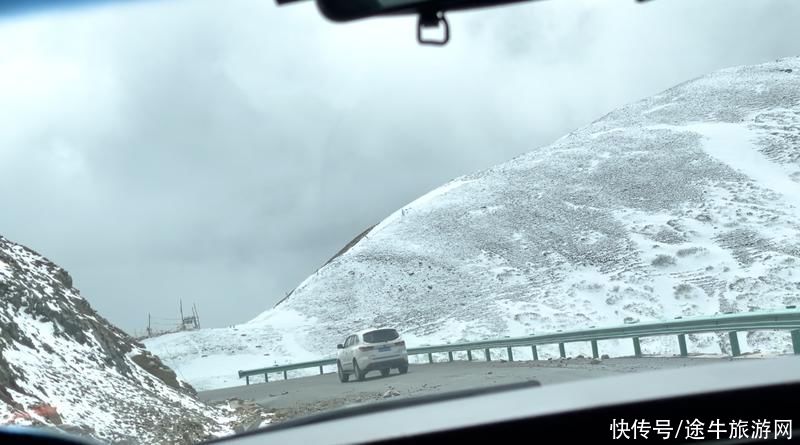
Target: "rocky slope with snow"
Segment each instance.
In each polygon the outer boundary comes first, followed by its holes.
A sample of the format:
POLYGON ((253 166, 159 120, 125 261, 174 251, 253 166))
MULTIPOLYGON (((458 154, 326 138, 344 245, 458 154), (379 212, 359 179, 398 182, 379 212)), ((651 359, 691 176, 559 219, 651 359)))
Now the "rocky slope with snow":
POLYGON ((140 344, 99 316, 73 286, 72 279, 67 272, 35 252, 0 236, 0 424, 18 424, 50 427, 108 442, 127 443, 193 443, 206 438, 231 433, 235 416, 231 411, 207 406, 196 399, 194 390, 140 344))
MULTIPOLYGON (((250 322, 233 328, 206 330, 162 337, 147 342, 164 360, 201 388, 237 384, 236 370, 334 355, 334 345, 351 331, 374 325, 393 325, 404 331, 410 345, 521 335, 685 316, 773 309, 800 302, 800 58, 789 58, 769 63, 726 69, 685 83, 611 113, 551 144, 484 171, 458 178, 398 210, 298 286, 288 298, 250 322)), ((759 332, 742 335, 743 350, 782 353, 791 349, 786 333, 759 332)), ((690 350, 711 353, 727 352, 725 335, 691 335, 690 350)), ((671 353, 678 349, 674 337, 642 339, 645 353, 671 353)), ((631 353, 629 342, 608 341, 600 348, 611 353, 631 353)), ((588 353, 588 345, 576 345, 574 351, 588 353)))

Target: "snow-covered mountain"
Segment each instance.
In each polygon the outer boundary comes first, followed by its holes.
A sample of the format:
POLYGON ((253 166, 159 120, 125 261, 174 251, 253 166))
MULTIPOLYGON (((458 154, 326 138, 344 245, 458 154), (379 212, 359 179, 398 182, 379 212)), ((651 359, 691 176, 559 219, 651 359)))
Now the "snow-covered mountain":
POLYGON ((0 236, 0 424, 21 424, 51 427, 109 442, 142 443, 191 443, 217 435, 232 433, 230 424, 235 420, 229 411, 209 407, 197 400, 193 389, 140 344, 98 315, 80 295, 67 272, 35 252, 0 236))
MULTIPOLYGON (((611 113, 553 143, 485 171, 458 178, 396 211, 298 286, 287 299, 244 325, 226 329, 212 329, 161 337, 146 344, 199 388, 238 384, 236 370, 334 355, 334 347, 348 332, 374 325, 393 325, 403 330, 410 346, 526 334, 685 316, 773 309, 800 302, 800 58, 788 58, 770 63, 727 69, 685 83, 611 113)), ((782 353, 790 349, 788 334, 757 332, 741 337, 743 349, 782 353)), ((691 351, 721 353, 729 348, 723 335, 691 335, 691 351)), ((642 339, 645 353, 673 353, 678 345, 673 337, 642 339)), ((630 342, 607 341, 600 348, 611 353, 630 353, 630 342)), ((588 353, 588 345, 569 345, 573 353, 588 353)))

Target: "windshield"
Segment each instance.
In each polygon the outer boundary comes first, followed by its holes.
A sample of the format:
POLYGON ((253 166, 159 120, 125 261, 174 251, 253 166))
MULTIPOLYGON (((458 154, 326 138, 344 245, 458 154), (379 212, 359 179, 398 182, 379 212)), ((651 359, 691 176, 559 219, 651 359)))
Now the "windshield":
POLYGON ((10 13, 0 4, 0 424, 53 429, 106 443, 201 443, 355 405, 372 408, 389 401, 536 380, 544 387, 657 370, 773 359, 800 353, 800 26, 800 1, 782 0, 686 0, 656 1, 554 0, 446 13, 451 33, 446 46, 419 45, 416 15, 392 15, 345 23, 326 20, 314 0, 279 6, 273 0, 104 2, 10 13))

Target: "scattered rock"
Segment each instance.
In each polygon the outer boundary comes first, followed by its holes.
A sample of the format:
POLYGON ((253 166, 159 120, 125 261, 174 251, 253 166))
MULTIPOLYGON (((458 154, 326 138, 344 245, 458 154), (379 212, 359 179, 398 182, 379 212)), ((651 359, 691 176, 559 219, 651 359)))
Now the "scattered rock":
POLYGON ((131 356, 131 360, 143 369, 167 385, 178 390, 193 395, 197 394, 193 387, 187 383, 182 381, 179 382, 174 371, 163 364, 159 357, 152 355, 149 351, 145 350, 139 354, 131 356))
POLYGON ((73 281, 70 275, 66 270, 59 268, 54 275, 54 278, 57 280, 67 288, 73 288, 73 281))
POLYGON ((703 213, 696 216, 695 219, 702 222, 709 222, 713 219, 707 214, 703 213))
POLYGON ((494 373, 492 371, 488 371, 487 374, 490 375, 494 373))
POLYGON ((664 267, 671 266, 676 264, 675 258, 669 255, 662 255, 655 256, 657 257, 652 260, 651 264, 656 267, 664 267))
POLYGON ((394 389, 390 389, 383 393, 382 397, 385 398, 395 397, 400 395, 400 392, 394 389))
MULTIPOLYGON (((272 410, 267 411, 252 400, 244 400, 237 398, 232 398, 219 403, 227 405, 231 413, 237 419, 233 427, 234 431, 238 433, 257 429, 265 425, 265 423, 271 423, 275 414, 272 410)), ((194 443, 195 441, 185 443, 194 443)))
POLYGON ((228 405, 231 409, 235 409, 234 410, 238 408, 242 405, 242 401, 238 399, 231 399, 228 401, 228 405))
POLYGON ((47 420, 48 424, 55 425, 62 425, 62 420, 56 408, 50 404, 41 402, 38 402, 29 407, 30 411, 35 413, 47 420))
POLYGON ((602 360, 605 360, 610 358, 611 357, 607 354, 602 354, 601 357, 602 360))

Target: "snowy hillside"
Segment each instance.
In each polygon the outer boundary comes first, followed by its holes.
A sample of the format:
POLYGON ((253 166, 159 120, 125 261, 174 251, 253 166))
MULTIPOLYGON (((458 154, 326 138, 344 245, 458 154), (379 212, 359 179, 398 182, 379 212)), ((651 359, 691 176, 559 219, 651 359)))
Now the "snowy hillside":
POLYGON ((17 424, 46 426, 111 442, 142 443, 176 443, 193 442, 216 435, 231 433, 230 423, 235 420, 230 412, 208 407, 194 398, 194 390, 134 340, 99 316, 79 294, 67 272, 30 249, 0 237, 0 424, 17 424))
MULTIPOLYGON (((765 64, 722 70, 619 109, 555 142, 488 170, 458 178, 402 208, 379 224, 349 249, 302 282, 287 299, 250 322, 230 329, 218 329, 161 337, 147 343, 163 360, 200 388, 238 384, 236 370, 333 355, 335 345, 350 331, 373 325, 392 325, 404 330, 411 346, 620 324, 626 321, 667 319, 681 315, 700 315, 779 308, 800 302, 800 59, 791 58, 765 64)), ((787 333, 743 333, 743 350, 781 353, 791 349, 787 333)), ((724 335, 691 336, 690 350, 716 354, 728 350, 724 335)), ((671 354, 678 349, 674 337, 642 339, 644 353, 671 354)), ((605 353, 631 354, 630 342, 600 342, 605 353)), ((588 345, 568 345, 572 354, 588 353, 588 345)))

